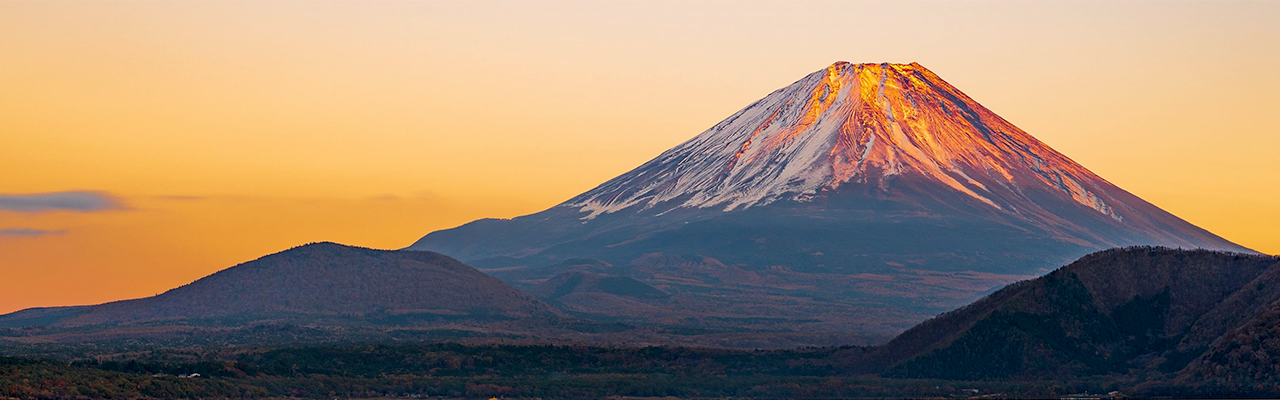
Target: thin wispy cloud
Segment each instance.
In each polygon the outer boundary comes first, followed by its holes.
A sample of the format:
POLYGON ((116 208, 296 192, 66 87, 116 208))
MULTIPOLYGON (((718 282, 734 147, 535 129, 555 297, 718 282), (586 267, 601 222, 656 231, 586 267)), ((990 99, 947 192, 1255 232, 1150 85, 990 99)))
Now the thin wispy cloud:
POLYGON ((8 228, 4 229, 0 229, 0 237, 37 237, 51 235, 58 235, 66 233, 66 230, 52 230, 28 228, 8 228))
POLYGON ((0 211, 7 211, 29 213, 56 211, 92 212, 121 209, 125 208, 122 201, 116 197, 103 192, 89 191, 69 191, 65 192, 27 194, 0 194, 0 211))

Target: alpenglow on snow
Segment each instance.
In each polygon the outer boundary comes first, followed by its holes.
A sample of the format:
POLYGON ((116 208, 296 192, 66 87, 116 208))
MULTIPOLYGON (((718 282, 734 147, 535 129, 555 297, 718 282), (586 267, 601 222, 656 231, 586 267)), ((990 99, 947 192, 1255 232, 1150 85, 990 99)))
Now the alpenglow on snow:
POLYGON ((999 210, 1026 199, 1008 199, 988 185, 1005 189, 1020 198, 1015 174, 1055 188, 1081 204, 1118 220, 1123 220, 1098 193, 1102 179, 978 105, 919 64, 852 64, 840 62, 772 93, 701 134, 637 168, 565 203, 587 213, 584 219, 633 207, 719 207, 727 211, 784 200, 805 201, 820 192, 851 182, 887 186, 885 179, 909 171, 933 180, 999 210))

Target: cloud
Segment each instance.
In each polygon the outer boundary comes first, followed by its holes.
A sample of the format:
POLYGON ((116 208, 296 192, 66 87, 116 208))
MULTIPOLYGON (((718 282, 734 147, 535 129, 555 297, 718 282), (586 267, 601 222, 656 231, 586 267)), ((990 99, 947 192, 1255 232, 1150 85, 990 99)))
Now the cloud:
POLYGON ((65 192, 26 194, 0 194, 0 211, 7 211, 32 213, 63 210, 67 211, 90 212, 120 209, 125 208, 119 199, 107 193, 90 191, 69 191, 65 192))
POLYGON ((4 229, 0 229, 0 237, 14 236, 17 237, 34 237, 50 235, 58 235, 66 233, 66 230, 51 230, 27 228, 8 228, 4 229))

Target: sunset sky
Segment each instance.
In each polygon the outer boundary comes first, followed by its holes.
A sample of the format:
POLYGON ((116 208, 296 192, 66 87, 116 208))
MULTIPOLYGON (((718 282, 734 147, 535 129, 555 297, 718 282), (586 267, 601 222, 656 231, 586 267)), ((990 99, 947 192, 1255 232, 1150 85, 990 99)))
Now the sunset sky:
POLYGON ((833 62, 919 62, 1011 122, 1124 189, 1223 237, 1264 253, 1280 253, 1280 9, 1280 2, 731 2, 373 2, 233 1, 38 2, 0 2, 0 313, 29 307, 94 303, 152 295, 238 263, 308 242, 330 241, 376 248, 402 248, 428 232, 485 217, 511 217, 540 211, 643 163, 769 93, 833 62))

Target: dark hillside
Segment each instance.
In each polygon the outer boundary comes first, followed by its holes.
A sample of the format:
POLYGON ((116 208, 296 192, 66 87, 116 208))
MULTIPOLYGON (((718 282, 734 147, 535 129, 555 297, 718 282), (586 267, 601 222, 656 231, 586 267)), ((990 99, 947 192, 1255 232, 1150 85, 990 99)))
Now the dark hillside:
POLYGON ((1209 343, 1263 314, 1265 306, 1280 296, 1280 260, 1274 257, 1200 250, 1191 251, 1152 247, 1135 247, 1097 252, 1038 279, 1016 283, 966 307, 942 315, 912 328, 856 364, 862 371, 877 371, 894 377, 960 379, 1054 379, 1106 374, 1178 371, 1205 352, 1209 343), (1262 305, 1249 299, 1268 299, 1262 305))
MULTIPOLYGON (((1205 353, 1180 372, 1174 383, 1179 392, 1208 397, 1274 397, 1280 393, 1280 302, 1273 301, 1259 304, 1266 306, 1265 310, 1217 340, 1205 353)), ((1265 289, 1265 284, 1259 283, 1260 289, 1265 289)))
POLYGON ((375 318, 395 320, 495 320, 554 316, 557 312, 528 295, 447 256, 426 251, 384 251, 326 243, 317 243, 298 247, 235 266, 156 296, 70 309, 31 310, 0 317, 0 324, 31 323, 58 326, 113 325, 182 320, 216 323, 221 320, 234 325, 261 319, 318 318, 375 318))

